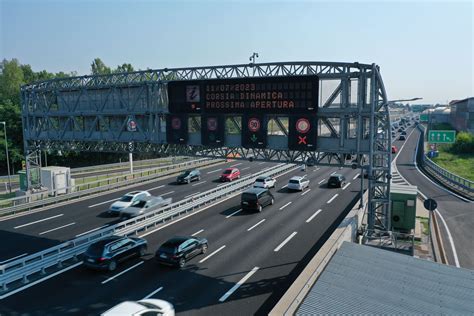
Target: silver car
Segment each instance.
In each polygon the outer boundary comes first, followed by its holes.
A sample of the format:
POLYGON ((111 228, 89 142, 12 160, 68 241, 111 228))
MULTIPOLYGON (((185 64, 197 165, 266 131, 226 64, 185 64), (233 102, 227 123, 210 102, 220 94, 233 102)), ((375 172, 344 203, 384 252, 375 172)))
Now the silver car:
POLYGON ((144 214, 149 211, 153 209, 153 210, 158 208, 166 206, 172 203, 172 198, 165 199, 160 196, 156 197, 157 196, 146 196, 135 202, 129 207, 123 209, 120 213, 120 217, 123 219, 127 219, 135 217, 144 214))

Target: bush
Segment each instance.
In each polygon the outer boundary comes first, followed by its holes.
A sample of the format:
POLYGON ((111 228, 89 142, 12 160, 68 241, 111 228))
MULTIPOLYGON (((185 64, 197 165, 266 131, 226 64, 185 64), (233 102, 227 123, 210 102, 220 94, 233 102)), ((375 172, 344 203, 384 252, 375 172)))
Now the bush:
POLYGON ((455 142, 452 146, 451 148, 451 152, 457 154, 463 154, 461 153, 470 154, 474 154, 474 135, 471 134, 467 132, 461 132, 457 134, 455 142))

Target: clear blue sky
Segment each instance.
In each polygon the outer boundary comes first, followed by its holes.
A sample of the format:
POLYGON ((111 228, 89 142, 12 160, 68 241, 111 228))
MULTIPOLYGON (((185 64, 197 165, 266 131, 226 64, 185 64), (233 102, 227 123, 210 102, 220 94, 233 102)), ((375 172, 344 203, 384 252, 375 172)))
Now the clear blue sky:
POLYGON ((360 1, 126 1, 42 1, 0 0, 0 38, 0 58, 18 58, 21 63, 30 64, 36 72, 45 69, 52 72, 65 71, 76 71, 81 75, 90 73, 90 63, 98 56, 109 66, 114 67, 125 62, 130 63, 137 69, 246 63, 252 52, 257 51, 261 57, 256 62, 289 61, 355 61, 380 64, 389 99, 394 99, 420 96, 425 99, 418 103, 445 103, 449 100, 473 96, 474 30, 473 24, 474 6, 472 1, 453 2, 427 1, 364 2, 360 1))

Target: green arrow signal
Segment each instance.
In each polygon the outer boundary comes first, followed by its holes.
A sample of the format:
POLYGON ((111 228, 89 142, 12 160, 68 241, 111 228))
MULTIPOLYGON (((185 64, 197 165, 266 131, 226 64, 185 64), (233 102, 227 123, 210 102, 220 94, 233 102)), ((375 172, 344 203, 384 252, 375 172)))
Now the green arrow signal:
POLYGON ((255 134, 252 134, 252 137, 250 138, 252 142, 256 142, 257 140, 257 138, 255 134))

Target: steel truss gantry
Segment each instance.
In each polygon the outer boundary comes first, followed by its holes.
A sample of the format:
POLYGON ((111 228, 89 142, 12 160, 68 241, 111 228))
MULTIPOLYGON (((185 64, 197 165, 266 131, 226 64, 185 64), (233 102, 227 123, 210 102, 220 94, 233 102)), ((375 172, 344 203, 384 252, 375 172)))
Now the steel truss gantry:
POLYGON ((345 167, 361 168, 367 171, 369 184, 368 229, 390 230, 390 207, 389 198, 391 171, 391 140, 388 101, 378 65, 372 64, 326 62, 282 62, 254 64, 163 69, 49 80, 26 85, 21 88, 22 116, 25 154, 40 150, 123 152, 153 152, 172 155, 190 155, 210 157, 235 157, 288 162, 302 162, 312 157, 317 164, 345 167), (178 145, 166 144, 166 123, 165 116, 168 112, 167 82, 179 80, 290 76, 296 75, 317 75, 319 79, 318 139, 315 151, 291 151, 287 149, 287 117, 283 115, 269 115, 267 121, 272 123, 267 149, 244 149, 240 143, 240 117, 233 115, 226 116, 226 141, 222 148, 205 147, 200 145, 199 118, 190 116, 189 133, 189 145, 178 145), (130 131, 126 126, 131 119, 136 123, 136 129, 130 131))

